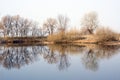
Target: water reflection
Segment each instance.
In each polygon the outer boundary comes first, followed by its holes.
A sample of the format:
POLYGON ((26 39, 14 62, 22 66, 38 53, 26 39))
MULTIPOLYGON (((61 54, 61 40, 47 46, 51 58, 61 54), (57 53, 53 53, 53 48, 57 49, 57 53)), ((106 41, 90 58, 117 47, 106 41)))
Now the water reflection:
MULTIPOLYGON (((108 59, 112 57, 114 55, 118 53, 120 47, 118 46, 114 46, 110 45, 112 46, 98 45, 94 45, 94 44, 92 45, 82 45, 78 46, 78 45, 75 46, 71 45, 73 46, 67 45, 50 45, 49 48, 54 51, 58 51, 59 53, 60 54, 65 56, 62 58, 67 57, 63 62, 61 59, 62 62, 60 65, 62 66, 62 63, 63 63, 63 65, 68 67, 70 67, 66 65, 68 64, 65 65, 64 63, 67 62, 69 65, 70 63, 68 54, 69 55, 78 54, 82 54, 82 59, 81 57, 83 65, 86 69, 88 69, 93 71, 97 71, 99 67, 99 61, 105 58, 108 59)), ((66 68, 64 67, 59 70, 63 69, 61 70, 63 70, 66 68)))
POLYGON ((86 69, 91 69, 89 70, 96 71, 98 68, 98 59, 95 54, 93 50, 91 50, 91 49, 87 51, 82 58, 82 62, 86 69))
POLYGON ((24 66, 34 62, 42 57, 48 64, 55 64, 57 65, 59 70, 65 70, 69 68, 72 63, 70 61, 70 56, 72 57, 73 54, 82 54, 82 58, 81 58, 83 66, 87 69, 89 70, 96 71, 99 69, 99 61, 103 59, 108 59, 112 57, 114 55, 118 53, 120 47, 118 46, 109 46, 87 45, 56 45, 49 45, 47 46, 30 46, 14 47, 5 47, 1 46, 0 49, 0 66, 1 64, 4 68, 9 69, 15 68, 19 69, 24 66))
POLYGON ((4 66, 3 67, 7 68, 8 69, 14 68, 18 68, 18 69, 27 64, 34 62, 37 58, 40 53, 42 46, 39 46, 39 48, 35 46, 31 46, 33 47, 0 47, 0 64, 4 66))
POLYGON ((116 55, 119 50, 119 46, 106 46, 100 45, 102 46, 98 45, 100 46, 97 45, 92 46, 90 47, 92 48, 88 47, 82 58, 82 62, 86 69, 92 70, 93 71, 97 71, 99 66, 99 62, 100 60, 105 58, 108 59, 114 55, 115 53, 116 55))

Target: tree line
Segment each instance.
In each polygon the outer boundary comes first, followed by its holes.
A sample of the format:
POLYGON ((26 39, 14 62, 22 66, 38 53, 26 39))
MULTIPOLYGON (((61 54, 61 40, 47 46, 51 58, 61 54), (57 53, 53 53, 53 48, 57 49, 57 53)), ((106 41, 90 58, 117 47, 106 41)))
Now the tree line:
MULTIPOLYGON (((52 35, 59 32, 62 33, 62 37, 64 35, 70 26, 69 23, 70 19, 66 16, 62 15, 60 15, 56 18, 49 18, 45 20, 47 21, 44 21, 44 22, 41 26, 36 22, 25 18, 18 15, 13 16, 9 15, 5 15, 7 16, 3 16, 0 21, 0 29, 1 37, 30 37, 31 35, 31 37, 35 36, 33 37, 47 36, 52 35)), ((98 17, 96 12, 88 12, 90 13, 86 13, 81 20, 81 33, 84 34, 93 34, 95 30, 98 26, 98 17)))

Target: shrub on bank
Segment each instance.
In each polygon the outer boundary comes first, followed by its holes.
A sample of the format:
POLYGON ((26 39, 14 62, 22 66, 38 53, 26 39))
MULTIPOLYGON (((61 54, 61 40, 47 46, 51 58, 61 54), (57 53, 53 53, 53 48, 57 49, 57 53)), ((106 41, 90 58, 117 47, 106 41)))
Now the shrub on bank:
POLYGON ((98 43, 99 42, 112 41, 118 41, 119 40, 119 36, 118 33, 115 32, 108 28, 100 27, 102 28, 99 28, 96 30, 95 37, 98 43))

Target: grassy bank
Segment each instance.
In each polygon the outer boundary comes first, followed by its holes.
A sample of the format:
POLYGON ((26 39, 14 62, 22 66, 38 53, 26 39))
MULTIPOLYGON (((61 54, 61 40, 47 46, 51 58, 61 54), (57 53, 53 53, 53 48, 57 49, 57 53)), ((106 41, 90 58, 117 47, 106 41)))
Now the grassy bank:
POLYGON ((3 44, 9 43, 10 44, 18 44, 25 43, 32 44, 30 43, 35 44, 35 43, 44 44, 102 44, 113 45, 111 44, 115 45, 120 44, 120 35, 117 33, 108 28, 99 28, 99 30, 98 28, 94 34, 80 34, 82 33, 78 30, 70 30, 64 33, 63 32, 59 32, 54 34, 49 35, 46 37, 4 37, 0 38, 0 43, 3 44))

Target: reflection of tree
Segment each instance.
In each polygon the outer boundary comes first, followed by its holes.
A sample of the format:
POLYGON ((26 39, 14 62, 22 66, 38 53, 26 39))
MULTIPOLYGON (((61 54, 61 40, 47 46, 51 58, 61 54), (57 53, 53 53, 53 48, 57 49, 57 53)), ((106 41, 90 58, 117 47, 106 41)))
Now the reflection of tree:
POLYGON ((63 70, 68 68, 70 66, 69 57, 68 59, 68 54, 66 54, 64 49, 66 48, 63 46, 58 49, 60 50, 56 50, 55 47, 51 47, 50 49, 48 48, 44 48, 44 52, 43 56, 45 60, 48 60, 46 61, 50 64, 54 64, 52 63, 57 64, 58 62, 58 66, 59 70, 63 70))
MULTIPOLYGON (((50 49, 46 46, 32 46, 26 47, 22 46, 24 47, 0 47, 0 64, 4 66, 2 67, 8 68, 6 69, 18 68, 18 69, 27 64, 34 62, 38 57, 38 55, 40 55, 50 64, 59 64, 59 68, 60 70, 68 68, 70 64, 68 59, 68 55, 66 54, 65 53, 63 49, 62 53, 57 52, 59 51, 54 51, 54 49, 50 49)), ((63 48, 64 50, 64 47, 63 48)))
POLYGON ((69 57, 68 59, 68 54, 72 55, 74 54, 78 54, 78 53, 80 54, 85 53, 82 59, 83 64, 86 68, 87 69, 94 71, 98 70, 99 64, 98 60, 99 61, 101 59, 105 58, 109 58, 113 56, 115 54, 116 54, 119 48, 119 46, 111 46, 95 45, 80 45, 82 46, 78 45, 67 45, 63 44, 65 45, 49 45, 50 50, 55 51, 53 52, 58 51, 60 55, 59 58, 60 58, 59 67, 58 65, 60 71, 61 70, 69 67, 70 66, 69 57), (86 49, 88 50, 86 53, 86 49))
POLYGON ((37 57, 38 53, 34 54, 36 53, 31 52, 31 51, 30 47, 9 47, 5 48, 2 52, 4 52, 0 54, 0 57, 3 59, 0 59, 1 64, 6 68, 10 69, 13 68, 18 68, 18 69, 22 67, 20 66, 24 66, 26 64, 32 63, 37 57))
POLYGON ((60 60, 58 68, 59 66, 59 70, 63 70, 68 68, 70 65, 69 58, 67 54, 64 53, 60 55, 60 60))
POLYGON ((69 58, 67 53, 65 53, 67 47, 63 45, 63 46, 60 47, 59 50, 61 53, 59 53, 60 55, 59 56, 60 58, 58 66, 59 70, 63 70, 68 68, 70 65, 69 58))
POLYGON ((104 46, 106 45, 102 46, 104 45, 98 45, 100 46, 96 45, 95 47, 90 49, 90 47, 87 49, 90 51, 86 52, 85 53, 82 59, 83 64, 86 68, 90 70, 95 71, 98 69, 99 65, 98 63, 100 63, 98 61, 104 58, 108 58, 107 59, 111 57, 117 53, 119 49, 119 46, 106 46, 108 45, 104 46))
POLYGON ((96 51, 95 53, 97 57, 101 59, 105 58, 109 59, 110 58, 114 55, 117 54, 120 48, 120 47, 116 45, 117 46, 113 45, 108 45, 104 46, 106 45, 103 45, 99 46, 95 46, 97 47, 93 50, 96 51))
POLYGON ((82 58, 82 62, 86 69, 88 69, 94 71, 98 70, 99 65, 99 61, 102 59, 106 58, 108 59, 112 57, 112 56, 116 54, 119 49, 119 46, 100 46, 96 45, 92 46, 94 45, 77 46, 73 45, 74 46, 70 45, 49 45, 49 47, 45 46, 32 46, 24 47, 26 46, 18 47, 0 47, 0 65, 1 65, 6 68, 8 69, 17 68, 19 69, 20 68, 23 66, 28 65, 28 64, 33 62, 37 59, 38 59, 39 56, 43 57, 48 63, 49 64, 54 64, 58 65, 58 69, 60 70, 64 70, 68 68, 70 65, 71 64, 69 59, 69 55, 77 54, 80 53, 80 54, 84 53, 82 58))
POLYGON ((52 50, 51 49, 48 53, 44 54, 43 53, 44 59, 46 59, 49 64, 57 63, 58 61, 58 57, 59 59, 58 55, 59 54, 57 54, 52 50))
POLYGON ((96 71, 98 68, 98 61, 96 56, 93 51, 94 50, 90 50, 86 53, 85 54, 82 60, 84 65, 85 65, 86 68, 92 70, 92 71, 96 71))

